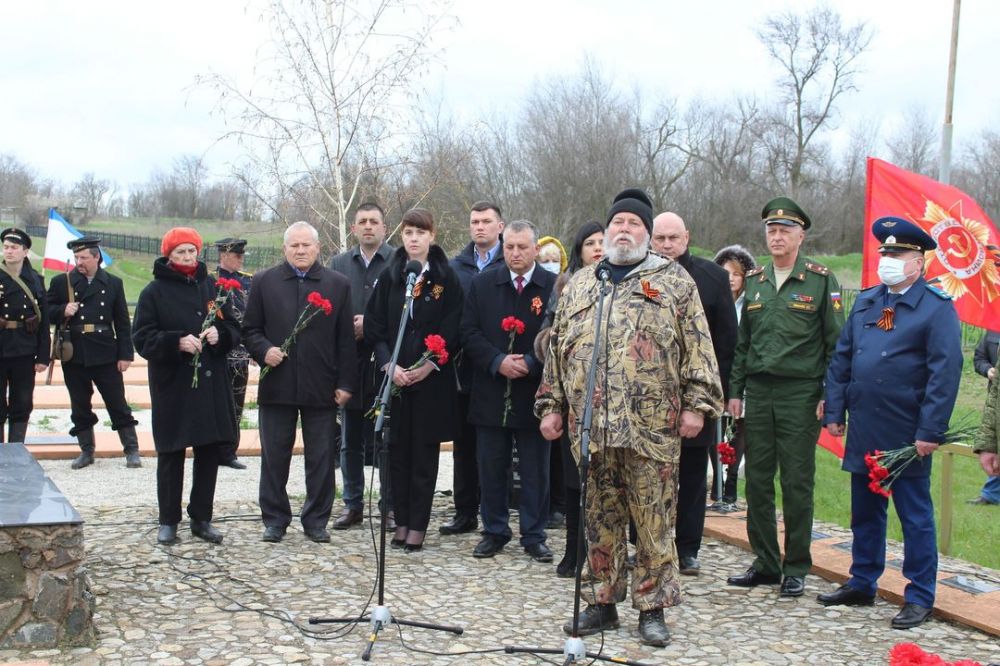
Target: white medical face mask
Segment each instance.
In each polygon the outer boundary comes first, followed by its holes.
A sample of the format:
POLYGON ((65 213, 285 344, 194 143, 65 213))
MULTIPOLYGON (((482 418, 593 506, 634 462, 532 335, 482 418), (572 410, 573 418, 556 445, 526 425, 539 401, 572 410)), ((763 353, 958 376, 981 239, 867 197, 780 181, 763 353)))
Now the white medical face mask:
POLYGON ((544 269, 552 273, 556 274, 560 273, 561 266, 561 262, 540 262, 540 266, 544 269))
POLYGON ((906 280, 908 277, 905 272, 905 268, 907 261, 888 256, 882 256, 879 261, 877 273, 882 283, 888 286, 895 286, 906 280))

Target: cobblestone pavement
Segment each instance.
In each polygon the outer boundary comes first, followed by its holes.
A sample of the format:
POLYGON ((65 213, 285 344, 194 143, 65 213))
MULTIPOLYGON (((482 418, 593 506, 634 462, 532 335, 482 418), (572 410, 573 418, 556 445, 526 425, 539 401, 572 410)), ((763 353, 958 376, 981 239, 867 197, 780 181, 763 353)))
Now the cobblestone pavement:
MULTIPOLYGON (((331 544, 312 544, 294 523, 282 544, 263 544, 255 497, 259 460, 247 458, 252 468, 243 473, 221 469, 216 519, 226 538, 222 546, 205 544, 182 529, 180 544, 166 549, 155 544, 155 465, 126 471, 119 460, 100 461, 88 471, 68 472, 68 461, 45 461, 44 466, 85 517, 89 568, 97 603, 98 642, 94 648, 0 652, 0 662, 38 659, 60 664, 356 664, 368 632, 364 626, 308 625, 312 616, 357 616, 373 597, 376 565, 369 525, 334 533, 331 544)), ((735 547, 708 540, 700 553, 704 572, 699 578, 682 578, 683 604, 666 612, 673 639, 669 647, 655 650, 638 644, 637 611, 621 605, 622 628, 605 634, 604 653, 656 664, 884 664, 891 645, 909 640, 950 660, 966 658, 1000 663, 1000 642, 995 637, 936 620, 906 633, 888 628, 897 608, 880 600, 871 608, 824 609, 814 601, 815 594, 833 588, 832 584, 810 576, 805 597, 779 601, 774 586, 747 590, 725 586, 725 577, 747 566, 749 555, 735 547)), ((386 570, 386 601, 392 612, 405 619, 461 625, 463 636, 412 628, 384 630, 374 650, 372 664, 544 664, 540 656, 503 654, 504 645, 525 645, 561 649, 565 638, 560 627, 572 611, 573 581, 555 577, 554 566, 532 562, 513 541, 494 559, 481 560, 470 557, 478 536, 440 537, 435 528, 448 517, 451 499, 437 496, 428 540, 423 552, 405 553, 390 548, 386 570)), ((301 457, 294 458, 291 493, 301 493, 301 457)), ((441 487, 450 487, 450 454, 442 455, 441 487)), ((565 530, 550 532, 550 546, 561 555, 565 530)), ((585 639, 589 651, 601 649, 600 635, 585 639)))

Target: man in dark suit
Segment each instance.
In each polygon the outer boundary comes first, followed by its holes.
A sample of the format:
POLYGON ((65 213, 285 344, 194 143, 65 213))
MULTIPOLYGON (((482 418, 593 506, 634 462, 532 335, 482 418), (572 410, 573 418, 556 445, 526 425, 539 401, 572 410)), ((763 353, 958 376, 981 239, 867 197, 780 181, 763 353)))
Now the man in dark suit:
POLYGON ((357 365, 349 282, 346 277, 319 264, 319 240, 317 230, 306 222, 295 222, 286 229, 283 244, 286 261, 255 276, 243 323, 245 346, 262 368, 270 368, 258 388, 259 424, 262 453, 259 501, 265 526, 263 541, 280 542, 292 518, 286 487, 298 420, 301 416, 307 496, 299 516, 307 538, 318 543, 331 540, 326 528, 332 509, 334 490, 333 435, 336 408, 347 404, 357 387, 357 365), (314 316, 285 353, 280 347, 289 336, 313 291, 332 303, 332 313, 314 316))
MULTIPOLYGON (((738 335, 737 321, 727 272, 712 261, 691 255, 689 250, 690 234, 682 218, 675 213, 666 212, 654 217, 651 248, 660 254, 679 263, 694 279, 708 322, 724 394, 728 397, 728 382, 738 335)), ((716 420, 707 419, 698 436, 683 439, 678 473, 679 482, 675 539, 680 573, 686 575, 697 575, 700 570, 698 555, 704 530, 707 463, 714 446, 718 444, 715 438, 716 420)))
POLYGON ((113 430, 117 432, 125 453, 127 468, 139 468, 141 464, 135 427, 137 423, 126 400, 123 374, 130 366, 134 356, 127 302, 122 280, 107 273, 101 266, 100 238, 85 236, 66 243, 74 255, 76 270, 53 277, 48 292, 49 320, 58 326, 64 327, 73 347, 72 358, 62 362, 64 380, 70 396, 73 427, 69 433, 79 441, 81 453, 71 464, 72 469, 80 469, 93 464, 95 445, 93 428, 99 422, 91 403, 95 385, 101 394, 110 417, 113 430))
MULTIPOLYGON (((358 207, 351 230, 359 245, 339 254, 330 261, 329 267, 346 275, 351 284, 351 301, 359 371, 359 389, 344 409, 342 416, 345 420, 344 439, 341 443, 340 462, 344 508, 333 524, 333 529, 342 530, 361 523, 363 515, 364 483, 364 467, 366 452, 374 448, 374 422, 364 417, 365 412, 371 407, 376 396, 374 350, 364 339, 363 328, 365 308, 380 275, 391 259, 394 248, 385 242, 387 230, 382 208, 374 203, 365 203, 358 207)), ((387 470, 380 469, 380 491, 382 495, 382 510, 391 512, 387 517, 387 529, 394 530, 391 489, 387 470)))
MULTIPOLYGON (((459 436, 453 441, 453 479, 455 514, 451 520, 439 528, 440 534, 449 535, 470 532, 477 530, 480 495, 477 465, 476 429, 468 420, 472 374, 472 365, 463 353, 459 353, 455 361, 459 384, 459 436)), ((504 223, 499 205, 489 201, 480 201, 472 205, 470 216, 470 241, 462 251, 450 260, 450 264, 461 282, 464 293, 468 294, 473 278, 483 272, 500 268, 504 265, 501 241, 504 223)))
POLYGON ((872 233, 881 242, 878 274, 882 284, 859 294, 839 338, 826 374, 824 424, 832 436, 843 436, 849 415, 843 470, 851 473, 852 559, 849 580, 837 590, 817 596, 822 605, 872 605, 884 567, 888 498, 871 491, 865 457, 877 450, 888 451, 915 446, 917 461, 905 467, 891 485, 892 498, 904 535, 903 575, 909 581, 904 591, 904 606, 890 623, 895 630, 917 627, 930 617, 935 599, 938 554, 930 482, 932 454, 944 440, 958 392, 963 364, 960 323, 950 296, 924 279, 925 254, 937 248, 935 239, 905 218, 883 217, 873 222, 872 233))
POLYGON ((534 395, 541 377, 542 361, 534 356, 533 343, 544 317, 546 304, 553 290, 556 276, 536 265, 537 233, 530 221, 515 221, 508 226, 503 239, 504 268, 485 272, 472 280, 463 310, 461 336, 464 352, 474 368, 468 421, 477 428, 477 451, 483 538, 472 553, 479 558, 493 557, 511 538, 508 503, 508 474, 511 468, 513 447, 517 446, 522 487, 519 510, 521 545, 535 561, 552 562, 553 556, 547 545, 544 528, 548 518, 550 442, 541 437, 538 419, 533 415, 534 395), (522 323, 524 330, 504 331, 503 321, 512 316, 522 323))

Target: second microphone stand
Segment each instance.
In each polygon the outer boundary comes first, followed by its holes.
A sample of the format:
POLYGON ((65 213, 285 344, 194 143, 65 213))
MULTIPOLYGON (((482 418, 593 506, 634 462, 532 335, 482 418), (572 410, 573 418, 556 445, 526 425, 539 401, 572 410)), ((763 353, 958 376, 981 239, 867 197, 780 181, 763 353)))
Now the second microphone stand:
POLYGON ((645 666, 641 662, 586 651, 585 644, 579 634, 579 623, 583 564, 586 558, 586 532, 585 521, 590 453, 591 428, 593 415, 593 401, 599 357, 604 305, 611 270, 602 263, 596 272, 601 282, 595 317, 593 349, 586 382, 584 408, 580 425, 580 459, 579 463, 580 485, 580 502, 575 579, 574 604, 571 636, 565 640, 563 649, 505 646, 505 653, 560 654, 564 656, 564 666, 590 659, 634 666, 645 666))
MULTIPOLYGON (((380 540, 377 577, 378 595, 377 605, 370 614, 359 617, 341 618, 309 618, 309 624, 370 622, 371 630, 360 658, 364 661, 369 661, 376 641, 381 630, 393 624, 450 632, 460 636, 465 631, 462 627, 407 620, 393 616, 384 599, 385 577, 386 533, 387 507, 383 506, 380 512, 380 540)), ((408 275, 404 305, 393 352, 379 395, 375 428, 375 441, 379 464, 382 470, 389 470, 389 448, 391 424, 390 411, 394 372, 397 365, 402 342, 412 306, 414 285, 421 268, 418 264, 415 271, 408 265, 406 271, 408 275)))

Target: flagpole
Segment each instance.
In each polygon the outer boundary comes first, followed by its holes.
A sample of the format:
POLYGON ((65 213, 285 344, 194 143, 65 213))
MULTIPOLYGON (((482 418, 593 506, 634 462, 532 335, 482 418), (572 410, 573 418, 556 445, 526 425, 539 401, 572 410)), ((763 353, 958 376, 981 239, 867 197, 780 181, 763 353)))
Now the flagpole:
POLYGON ((953 0, 953 14, 946 96, 945 114, 942 130, 940 159, 939 166, 939 175, 938 179, 941 183, 950 184, 951 156, 953 126, 952 121, 957 54, 960 8, 961 0, 953 0))

